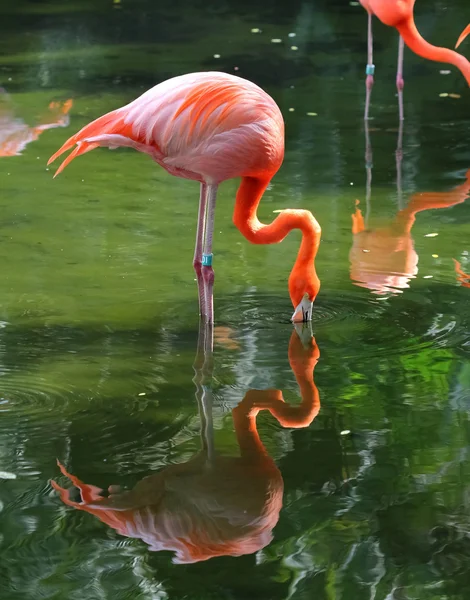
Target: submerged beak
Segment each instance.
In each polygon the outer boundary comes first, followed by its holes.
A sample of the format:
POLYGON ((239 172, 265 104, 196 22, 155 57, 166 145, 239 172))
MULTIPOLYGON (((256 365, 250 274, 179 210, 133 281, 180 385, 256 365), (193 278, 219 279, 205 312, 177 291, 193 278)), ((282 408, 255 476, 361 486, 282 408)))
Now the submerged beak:
POLYGON ((308 323, 299 323, 295 322, 294 327, 299 338, 304 348, 308 350, 312 348, 312 341, 313 337, 312 324, 310 320, 308 323))
POLYGON ((306 322, 312 320, 312 314, 313 302, 309 298, 309 294, 305 293, 301 301, 295 309, 294 313, 291 319, 292 322, 306 322))

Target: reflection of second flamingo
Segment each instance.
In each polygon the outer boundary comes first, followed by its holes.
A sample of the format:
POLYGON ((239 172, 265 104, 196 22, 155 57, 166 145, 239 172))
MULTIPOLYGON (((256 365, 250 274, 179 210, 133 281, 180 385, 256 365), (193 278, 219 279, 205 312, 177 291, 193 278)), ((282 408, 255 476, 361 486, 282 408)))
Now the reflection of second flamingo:
POLYGON ((0 157, 8 157, 20 155, 27 145, 37 140, 43 132, 49 129, 59 127, 67 127, 70 121, 69 112, 73 103, 71 98, 63 102, 51 102, 47 111, 40 120, 38 124, 34 126, 30 126, 21 119, 16 116, 13 107, 13 103, 9 94, 2 88, 0 88, 0 157))
POLYGON ((283 427, 299 428, 308 426, 318 414, 320 407, 319 393, 313 378, 313 372, 319 357, 319 350, 312 335, 300 325, 292 332, 288 353, 290 365, 298 383, 302 399, 299 405, 293 406, 286 403, 280 390, 249 390, 232 413, 240 453, 239 457, 220 456, 215 451, 213 439, 211 382, 213 365, 213 325, 201 323, 196 358, 194 365, 196 394, 201 422, 202 450, 187 462, 169 466, 144 478, 131 491, 123 491, 117 486, 110 486, 107 497, 103 497, 101 489, 84 483, 69 473, 59 464, 62 472, 81 492, 81 502, 71 501, 69 491, 52 482, 53 486, 66 504, 94 515, 122 535, 142 539, 153 551, 166 550, 175 551, 175 563, 192 563, 223 555, 236 556, 253 553, 269 544, 282 507, 283 487, 282 475, 260 439, 256 423, 258 412, 268 410, 283 427))
POLYGON ((412 195, 407 205, 403 206, 401 183, 402 153, 402 123, 399 129, 396 155, 397 183, 397 193, 399 200, 399 209, 394 218, 388 225, 376 228, 369 227, 371 197, 372 165, 372 149, 367 121, 365 125, 366 137, 366 169, 367 173, 366 190, 366 215, 364 219, 357 199, 355 212, 352 216, 353 243, 349 255, 351 280, 356 285, 370 289, 375 294, 399 293, 409 287, 409 281, 418 274, 418 255, 415 249, 411 231, 416 219, 417 213, 432 209, 448 208, 465 201, 470 194, 470 169, 466 174, 466 181, 448 192, 426 192, 412 195))

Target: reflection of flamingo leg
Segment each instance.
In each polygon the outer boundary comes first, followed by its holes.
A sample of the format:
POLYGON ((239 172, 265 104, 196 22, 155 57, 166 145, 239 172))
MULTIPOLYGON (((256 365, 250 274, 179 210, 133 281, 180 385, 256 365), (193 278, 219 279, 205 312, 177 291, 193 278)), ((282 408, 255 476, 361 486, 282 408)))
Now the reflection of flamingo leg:
POLYGON ((397 67, 396 84, 398 93, 399 115, 399 119, 401 123, 404 119, 403 92, 404 85, 403 72, 404 45, 404 41, 401 35, 399 36, 398 55, 398 62, 397 67))
POLYGON ((370 138, 369 125, 366 120, 364 124, 365 130, 365 157, 366 179, 366 193, 365 197, 366 205, 366 213, 365 222, 368 226, 370 216, 371 204, 370 205, 371 197, 372 176, 373 160, 373 153, 370 138))
POLYGON ((198 345, 195 360, 193 366, 195 375, 193 381, 196 386, 196 391, 195 395, 198 405, 201 422, 201 437, 202 447, 207 456, 209 464, 214 461, 214 441, 212 412, 213 400, 213 396, 211 388, 207 385, 212 377, 213 367, 213 323, 200 319, 199 324, 198 345))
POLYGON ((403 149, 403 120, 400 120, 398 133, 397 146, 395 154, 396 162, 396 184, 397 192, 398 206, 399 210, 404 208, 403 200, 402 181, 402 171, 403 149))

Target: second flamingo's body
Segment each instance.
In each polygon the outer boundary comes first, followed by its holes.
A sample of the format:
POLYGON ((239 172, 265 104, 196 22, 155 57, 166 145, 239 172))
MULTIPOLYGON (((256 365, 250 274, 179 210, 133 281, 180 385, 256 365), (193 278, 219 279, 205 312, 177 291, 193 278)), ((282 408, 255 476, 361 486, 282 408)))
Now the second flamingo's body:
POLYGON ((309 211, 295 210, 282 211, 271 225, 263 225, 256 217, 257 207, 265 190, 282 163, 284 154, 284 124, 281 112, 272 98, 255 84, 241 78, 218 72, 188 74, 168 80, 156 86, 129 104, 95 120, 69 139, 49 161, 77 145, 58 170, 57 174, 75 157, 99 146, 116 147, 125 146, 134 148, 149 155, 172 175, 199 181, 201 188, 194 265, 198 278, 200 313, 208 322, 213 320, 212 288, 214 276, 212 268, 212 243, 217 189, 220 182, 240 176, 242 181, 237 194, 234 218, 235 225, 250 242, 257 244, 279 243, 293 228, 301 229, 303 236, 300 251, 289 280, 289 290, 295 311, 292 320, 310 320, 312 304, 319 288, 314 262, 319 243, 320 227, 309 211))

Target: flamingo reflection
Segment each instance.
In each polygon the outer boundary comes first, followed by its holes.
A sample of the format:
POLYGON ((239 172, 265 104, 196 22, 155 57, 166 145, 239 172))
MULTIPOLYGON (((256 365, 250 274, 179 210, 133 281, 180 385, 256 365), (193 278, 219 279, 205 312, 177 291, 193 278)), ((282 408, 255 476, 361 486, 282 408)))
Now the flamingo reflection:
POLYGON ((48 111, 40 120, 38 124, 32 127, 28 125, 21 119, 16 117, 14 113, 10 97, 3 88, 0 88, 0 157, 8 157, 20 155, 27 145, 37 140, 44 131, 52 128, 69 126, 69 113, 73 103, 72 99, 69 99, 64 102, 52 102, 49 104, 48 111))
POLYGON ((390 224, 374 229, 368 227, 370 208, 371 180, 371 162, 372 152, 369 138, 368 125, 366 121, 366 166, 367 174, 366 197, 366 217, 363 216, 356 200, 356 209, 352 217, 352 225, 353 243, 349 254, 350 266, 350 277, 355 285, 369 289, 374 293, 380 295, 392 293, 396 294, 409 287, 409 281, 418 274, 418 256, 411 233, 417 214, 425 210, 447 208, 463 202, 468 198, 470 191, 470 170, 466 171, 466 181, 448 192, 430 192, 414 194, 406 207, 402 207, 401 172, 402 151, 401 147, 402 133, 402 126, 400 122, 399 139, 397 149, 397 187, 400 209, 390 224))
POLYGON ((462 269, 461 264, 460 262, 455 259, 453 259, 455 271, 456 272, 457 280, 461 285, 461 286, 470 288, 470 275, 465 273, 462 269))
POLYGON ((213 366, 212 352, 213 342, 213 329, 211 323, 201 323, 196 358, 194 365, 196 393, 201 423, 202 450, 186 463, 169 466, 144 478, 131 491, 123 491, 117 486, 110 486, 106 498, 100 488, 84 483, 70 473, 59 463, 62 473, 81 491, 81 502, 71 500, 69 491, 52 482, 64 503, 92 514, 124 536, 142 539, 152 551, 169 550, 175 552, 174 563, 193 563, 219 556, 239 556, 253 553, 265 547, 273 538, 272 531, 278 520, 283 498, 283 481, 280 471, 264 447, 257 430, 256 420, 258 412, 268 410, 283 427, 307 427, 319 413, 320 403, 318 390, 314 383, 313 372, 319 357, 319 350, 312 335, 299 325, 292 333, 289 345, 288 358, 301 392, 301 403, 295 407, 285 403, 281 390, 249 390, 232 413, 240 455, 236 457, 220 456, 214 451, 212 417, 212 394, 210 384, 213 366))

